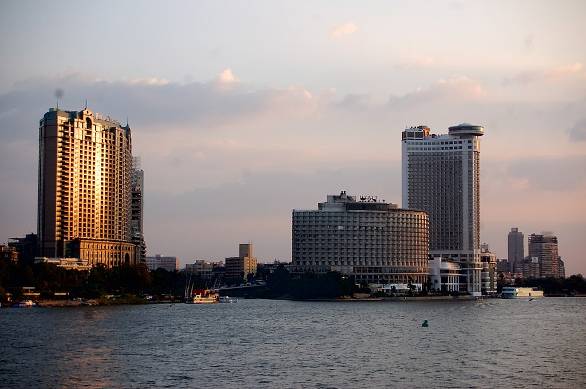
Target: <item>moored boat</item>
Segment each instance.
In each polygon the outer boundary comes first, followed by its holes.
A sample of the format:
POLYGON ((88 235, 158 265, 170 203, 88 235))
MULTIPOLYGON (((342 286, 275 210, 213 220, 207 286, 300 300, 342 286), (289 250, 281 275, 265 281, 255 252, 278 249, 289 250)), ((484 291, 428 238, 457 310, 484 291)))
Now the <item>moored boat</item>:
POLYGON ((238 299, 233 297, 227 296, 220 296, 219 301, 221 303, 235 303, 239 300, 238 299))
POLYGON ((501 297, 505 299, 526 298, 535 298, 544 297, 543 291, 539 290, 535 288, 527 287, 502 287, 501 297))
POLYGON ((219 302, 219 294, 212 290, 207 289, 203 290, 195 290, 190 298, 186 299, 186 303, 199 304, 214 304, 219 302))
POLYGON ((24 300, 13 304, 12 307, 20 308, 24 308, 33 307, 34 305, 33 301, 31 300, 24 300))

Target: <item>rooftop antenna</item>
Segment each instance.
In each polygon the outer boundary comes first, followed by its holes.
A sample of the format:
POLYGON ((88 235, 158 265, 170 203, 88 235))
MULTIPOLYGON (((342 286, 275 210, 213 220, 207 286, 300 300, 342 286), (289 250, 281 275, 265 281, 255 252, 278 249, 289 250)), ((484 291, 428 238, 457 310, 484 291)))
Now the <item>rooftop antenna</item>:
POLYGON ((56 109, 58 112, 59 108, 59 99, 62 98, 64 93, 62 89, 59 88, 55 90, 55 96, 57 101, 56 102, 56 109))

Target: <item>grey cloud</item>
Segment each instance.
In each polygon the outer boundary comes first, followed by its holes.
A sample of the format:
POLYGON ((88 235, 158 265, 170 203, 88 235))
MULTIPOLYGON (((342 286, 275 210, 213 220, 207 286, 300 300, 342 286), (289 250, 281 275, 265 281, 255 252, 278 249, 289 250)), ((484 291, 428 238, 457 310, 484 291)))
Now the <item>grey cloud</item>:
POLYGON ((534 35, 532 34, 528 34, 523 40, 523 47, 528 51, 533 49, 534 47, 534 40, 535 42, 534 35))
POLYGON ((360 109, 369 108, 372 104, 370 95, 366 94, 349 94, 345 96, 344 95, 343 99, 334 104, 337 108, 348 109, 360 109))
POLYGON ((543 75, 537 72, 525 71, 509 77, 505 77, 502 82, 504 86, 527 85, 543 78, 543 75))
POLYGON ((467 77, 452 77, 452 78, 440 80, 428 87, 420 89, 414 92, 399 96, 391 96, 388 102, 388 106, 393 109, 406 108, 414 106, 436 102, 465 102, 477 100, 487 94, 480 83, 467 77))
POLYGON ((13 90, 0 95, 0 138, 19 139, 34 137, 37 130, 38 119, 55 103, 54 93, 57 88, 64 90, 64 97, 61 102, 62 109, 81 109, 86 98, 92 110, 105 113, 122 121, 129 116, 131 126, 150 128, 169 124, 190 125, 194 126, 221 123, 259 113, 268 109, 272 100, 287 95, 287 91, 270 89, 260 90, 249 90, 240 85, 222 85, 216 82, 179 84, 178 83, 112 82, 88 79, 78 75, 74 75, 57 79, 31 80, 17 84, 13 90))
POLYGON ((530 189, 552 191, 567 192, 576 190, 586 183, 586 156, 572 156, 570 157, 548 158, 538 158, 524 159, 511 162, 508 167, 508 174, 512 177, 519 179, 527 179, 530 189))
POLYGON ((577 122, 573 127, 568 130, 568 135, 570 140, 573 141, 577 141, 579 142, 586 141, 586 118, 577 122))

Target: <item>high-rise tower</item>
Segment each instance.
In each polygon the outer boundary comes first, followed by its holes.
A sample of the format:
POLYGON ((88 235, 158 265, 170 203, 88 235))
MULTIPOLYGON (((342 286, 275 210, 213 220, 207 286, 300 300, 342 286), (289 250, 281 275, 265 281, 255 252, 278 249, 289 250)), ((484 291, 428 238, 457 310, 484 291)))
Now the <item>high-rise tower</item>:
POLYGON ((402 196, 404 208, 424 210, 429 214, 430 242, 430 254, 435 257, 450 258, 460 263, 461 273, 459 289, 477 295, 481 293, 480 228, 479 161, 480 142, 478 138, 484 134, 484 127, 468 124, 450 127, 447 135, 431 134, 428 126, 419 126, 406 129, 402 134, 402 196))
POLYGON ((518 272, 522 272, 523 263, 524 259, 524 234, 517 229, 519 228, 511 228, 511 230, 508 234, 508 255, 509 271, 517 273, 518 272))
POLYGON ((81 111, 65 111, 50 109, 40 121, 39 138, 38 230, 41 257, 76 257, 94 264, 100 263, 111 266, 135 262, 135 245, 131 243, 130 229, 131 179, 132 160, 131 129, 108 117, 104 117, 85 108, 81 111))
POLYGON ((141 167, 141 162, 139 157, 134 157, 133 160, 131 184, 131 240, 137 247, 137 260, 140 262, 145 262, 146 258, 146 245, 144 239, 143 226, 144 204, 144 172, 141 167))

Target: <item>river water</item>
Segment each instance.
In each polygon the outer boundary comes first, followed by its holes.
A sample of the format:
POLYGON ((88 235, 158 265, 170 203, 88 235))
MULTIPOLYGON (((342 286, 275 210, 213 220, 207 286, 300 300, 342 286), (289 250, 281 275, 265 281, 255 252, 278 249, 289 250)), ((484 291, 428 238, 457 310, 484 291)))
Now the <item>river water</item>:
POLYGON ((586 387, 586 298, 545 298, 533 300, 498 300, 427 302, 304 302, 261 300, 241 300, 235 304, 197 305, 177 304, 107 307, 0 309, 0 387, 31 388, 140 388, 163 387, 224 388, 292 387, 325 388, 432 387, 549 387, 572 388, 586 387), (429 328, 421 327, 422 320, 428 320, 429 328))

